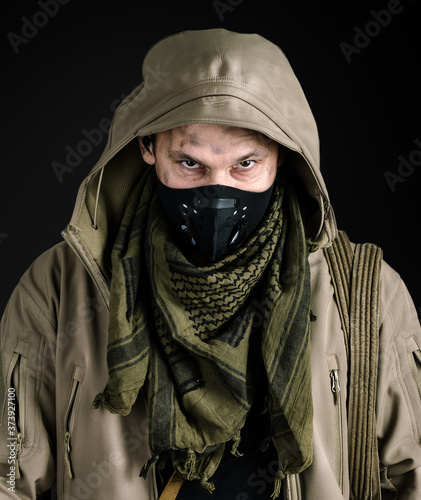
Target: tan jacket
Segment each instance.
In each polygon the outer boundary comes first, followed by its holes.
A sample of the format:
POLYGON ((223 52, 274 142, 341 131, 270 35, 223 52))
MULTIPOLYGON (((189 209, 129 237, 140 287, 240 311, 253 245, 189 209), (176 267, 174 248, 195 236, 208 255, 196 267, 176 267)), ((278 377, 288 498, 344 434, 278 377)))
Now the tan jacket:
MULTIPOLYGON (((3 374, 9 389, 11 375, 17 388, 18 428, 25 438, 19 458, 20 479, 15 479, 15 491, 21 499, 36 499, 57 480, 58 499, 121 499, 151 500, 156 498, 153 474, 146 481, 139 477, 140 469, 149 456, 148 439, 148 419, 141 396, 132 412, 127 418, 111 414, 105 409, 90 410, 93 399, 108 380, 106 357, 108 308, 95 284, 77 256, 66 243, 61 243, 38 258, 21 280, 10 301, 2 323, 2 344, 3 374)), ((421 366, 420 361, 421 333, 416 314, 404 285, 399 277, 387 264, 383 264, 380 310, 381 321, 379 382, 376 408, 382 478, 383 498, 421 499, 421 366), (418 373, 414 372, 416 359, 418 373)), ((285 499, 339 500, 348 498, 346 398, 347 370, 343 335, 323 251, 311 255, 312 289, 312 308, 318 319, 312 323, 312 368, 314 403, 314 462, 301 476, 288 478, 283 484, 285 499), (335 369, 339 375, 340 392, 338 400, 332 390, 335 369)), ((1 467, 0 498, 17 498, 8 491, 7 475, 10 471, 11 448, 7 448, 7 400, 1 431, 1 467)), ((250 485, 263 490, 262 478, 257 475, 249 478, 250 485)), ((267 499, 272 491, 272 483, 266 482, 267 499)))
MULTIPOLYGON (((289 149, 283 167, 291 172, 289 177, 301 192, 301 205, 309 238, 327 246, 337 235, 334 215, 320 170, 317 128, 306 98, 284 54, 274 45, 257 35, 241 35, 219 29, 184 33, 161 41, 147 54, 143 67, 144 82, 117 108, 103 154, 80 187, 72 218, 63 233, 65 241, 43 254, 23 276, 10 301, 1 324, 1 351, 0 412, 0 488, 1 498, 17 498, 7 489, 13 486, 20 499, 38 498, 56 481, 59 499, 155 499, 155 477, 139 478, 140 469, 148 458, 148 419, 141 396, 129 417, 116 416, 103 409, 91 410, 92 400, 107 384, 107 340, 109 289, 111 271, 110 252, 129 193, 147 166, 142 160, 136 138, 192 122, 191 108, 200 105, 201 122, 241 126, 260 131, 289 149), (12 435, 14 418, 19 436, 12 435)), ((381 285, 381 305, 380 359, 377 404, 378 433, 384 498, 421 499, 421 389, 420 360, 421 333, 415 309, 398 275, 384 264, 381 285)), ((343 335, 323 252, 319 250, 310 256, 312 279, 312 308, 318 319, 312 323, 312 370, 314 401, 314 463, 299 477, 290 477, 283 482, 285 498, 324 500, 348 498, 346 423, 345 413, 347 372, 343 335), (337 375, 341 389, 337 399, 331 389, 337 375)), ((272 491, 272 484, 267 484, 267 499, 272 491)), ((257 484, 257 477, 249 477, 250 484, 257 484)))

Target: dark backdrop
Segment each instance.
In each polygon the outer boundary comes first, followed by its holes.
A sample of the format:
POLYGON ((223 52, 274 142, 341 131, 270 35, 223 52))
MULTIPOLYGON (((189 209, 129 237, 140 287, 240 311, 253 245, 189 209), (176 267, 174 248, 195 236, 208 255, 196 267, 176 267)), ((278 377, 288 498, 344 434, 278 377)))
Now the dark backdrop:
POLYGON ((30 2, 8 2, 2 30, 2 155, 0 171, 0 312, 22 273, 39 254, 61 239, 60 232, 69 221, 78 186, 97 160, 105 143, 105 137, 70 171, 58 178, 52 167, 53 162, 64 163, 68 148, 75 148, 85 137, 83 132, 98 128, 103 119, 110 118, 117 103, 141 81, 141 61, 147 49, 164 36, 187 29, 218 27, 245 32, 258 32, 283 48, 302 84, 319 125, 322 167, 340 228, 346 229, 354 241, 371 241, 383 246, 385 259, 402 275, 414 299, 417 309, 421 311, 419 248, 419 207, 421 170, 420 81, 420 21, 414 0, 366 1, 361 7, 350 1, 334 2, 238 0, 176 2, 114 1, 39 0, 30 2))

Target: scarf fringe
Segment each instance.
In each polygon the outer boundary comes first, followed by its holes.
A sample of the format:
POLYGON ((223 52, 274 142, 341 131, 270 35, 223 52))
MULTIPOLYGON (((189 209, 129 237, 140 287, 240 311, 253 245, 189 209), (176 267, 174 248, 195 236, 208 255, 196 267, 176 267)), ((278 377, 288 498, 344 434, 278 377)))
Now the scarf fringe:
POLYGON ((212 494, 215 489, 214 483, 210 482, 208 477, 203 477, 200 481, 201 486, 207 490, 212 494))
POLYGON ((239 452, 238 449, 239 446, 241 441, 241 431, 239 430, 234 436, 232 439, 233 442, 231 450, 231 454, 236 457, 240 457, 244 455, 244 454, 239 452))
POLYGON ((95 398, 92 403, 91 408, 92 410, 100 408, 98 407, 100 406, 105 406, 106 402, 108 399, 108 394, 104 392, 105 393, 99 393, 95 398))
POLYGON ((186 478, 188 480, 192 480, 196 475, 196 454, 193 450, 189 450, 187 451, 188 457, 185 463, 185 466, 188 472, 187 471, 186 478))
POLYGON ((111 400, 110 394, 104 391, 104 392, 97 395, 93 401, 91 406, 91 410, 95 410, 102 406, 106 408, 110 413, 115 414, 120 414, 124 416, 129 415, 130 409, 124 403, 120 404, 110 404, 110 398, 111 400))
POLYGON ((275 476, 274 483, 274 490, 271 496, 271 498, 275 499, 280 497, 282 484, 282 480, 284 479, 285 475, 285 474, 280 471, 278 471, 275 476))
POLYGON ((154 454, 144 465, 141 470, 139 476, 145 479, 146 479, 148 473, 151 467, 158 461, 159 457, 159 455, 158 454, 154 454))

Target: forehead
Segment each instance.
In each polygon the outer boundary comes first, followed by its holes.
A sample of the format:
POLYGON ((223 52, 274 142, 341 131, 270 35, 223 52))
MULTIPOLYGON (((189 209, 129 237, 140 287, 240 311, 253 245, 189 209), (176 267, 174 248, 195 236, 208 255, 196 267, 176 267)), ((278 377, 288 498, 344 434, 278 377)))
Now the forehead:
POLYGON ((225 145, 237 146, 242 144, 247 145, 253 144, 262 147, 271 147, 276 142, 257 131, 245 128, 236 127, 214 124, 191 124, 178 127, 157 134, 158 139, 168 143, 180 147, 188 146, 195 147, 209 146, 213 144, 215 147, 225 145))

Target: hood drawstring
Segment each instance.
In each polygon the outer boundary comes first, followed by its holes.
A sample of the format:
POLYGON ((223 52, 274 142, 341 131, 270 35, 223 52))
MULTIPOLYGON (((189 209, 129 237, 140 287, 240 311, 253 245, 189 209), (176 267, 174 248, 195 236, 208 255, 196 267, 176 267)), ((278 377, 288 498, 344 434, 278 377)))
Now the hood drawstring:
POLYGON ((96 196, 94 212, 94 216, 93 221, 91 225, 92 228, 96 230, 98 229, 97 222, 97 212, 99 200, 100 188, 101 186, 104 169, 104 167, 102 167, 99 178, 96 196))

